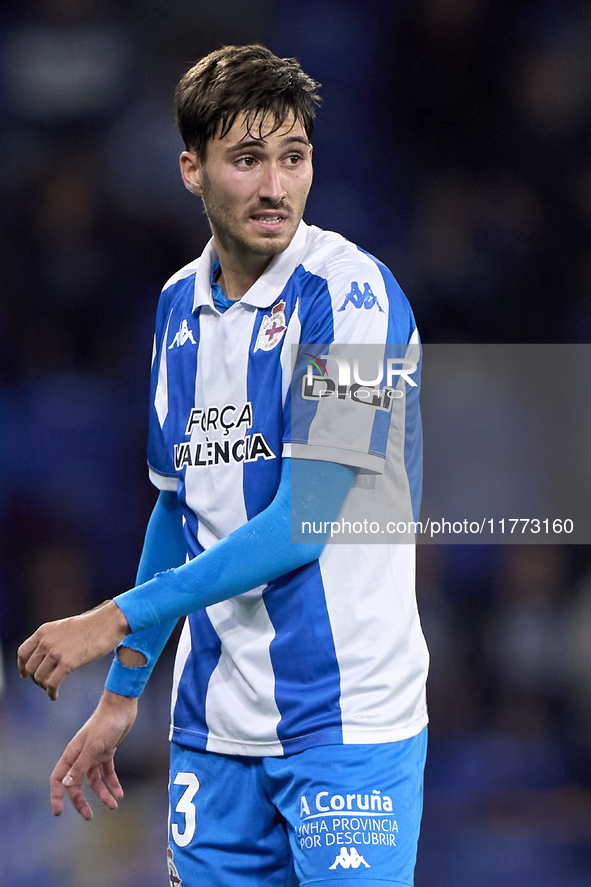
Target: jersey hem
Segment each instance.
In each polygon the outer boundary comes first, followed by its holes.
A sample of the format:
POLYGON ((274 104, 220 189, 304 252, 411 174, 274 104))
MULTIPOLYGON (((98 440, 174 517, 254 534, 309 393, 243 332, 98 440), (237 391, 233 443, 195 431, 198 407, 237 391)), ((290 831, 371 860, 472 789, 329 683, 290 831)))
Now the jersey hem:
MULTIPOLYGON (((413 887, 412 882, 388 879, 390 878, 380 879, 363 877, 359 882, 365 887, 371 887, 371 885, 385 885, 383 884, 395 885, 395 887, 413 887)), ((323 877, 321 878, 310 879, 299 881, 300 887, 306 887, 306 885, 320 884, 323 885, 330 883, 330 885, 351 885, 351 879, 341 878, 336 879, 323 877)))
POLYGON ((400 741, 411 738, 419 734, 428 724, 428 715, 426 709, 420 717, 415 719, 408 723, 395 728, 389 728, 381 730, 377 729, 359 729, 348 727, 343 729, 344 736, 343 744, 377 744, 400 741))
POLYGON ((168 491, 177 492, 178 484, 178 479, 176 476, 164 475, 158 472, 150 466, 148 466, 149 479, 156 488, 162 491, 168 491))
MULTIPOLYGON (((371 887, 371 885, 385 885, 383 884, 395 885, 395 887, 413 887, 412 882, 388 879, 390 878, 380 879, 363 877, 359 882, 365 887, 371 887)), ((351 879, 341 878, 330 878, 323 877, 299 881, 300 887, 306 887, 306 885, 320 884, 323 885, 330 883, 331 886, 344 884, 351 885, 351 879)))
POLYGON ((322 745, 374 745, 400 741, 411 738, 419 734, 428 725, 428 717, 425 711, 420 717, 403 726, 379 730, 358 730, 346 727, 342 729, 320 732, 285 740, 256 742, 244 740, 240 741, 176 727, 171 725, 170 734, 170 742, 200 751, 205 750, 216 753, 252 757, 280 756, 291 754, 322 745))

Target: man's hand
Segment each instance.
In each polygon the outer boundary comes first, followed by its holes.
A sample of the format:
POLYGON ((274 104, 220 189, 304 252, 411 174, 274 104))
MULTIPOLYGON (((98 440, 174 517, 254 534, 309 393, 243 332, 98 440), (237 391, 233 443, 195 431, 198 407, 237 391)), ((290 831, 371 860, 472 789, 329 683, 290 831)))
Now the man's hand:
POLYGON ((21 645, 18 651, 18 667, 22 678, 30 677, 49 694, 50 699, 55 700, 58 694, 58 689, 67 674, 81 666, 103 656, 115 648, 131 630, 120 608, 112 601, 106 601, 98 607, 82 614, 42 625, 36 632, 21 645))
POLYGON ((114 755, 116 748, 129 732, 136 718, 138 699, 120 696, 105 690, 97 708, 93 714, 68 745, 53 771, 50 780, 50 793, 52 813, 57 817, 63 812, 63 796, 66 791, 75 808, 85 820, 91 820, 93 814, 82 789, 82 781, 85 776, 89 786, 103 803, 111 809, 116 809, 124 793, 114 768, 114 755))

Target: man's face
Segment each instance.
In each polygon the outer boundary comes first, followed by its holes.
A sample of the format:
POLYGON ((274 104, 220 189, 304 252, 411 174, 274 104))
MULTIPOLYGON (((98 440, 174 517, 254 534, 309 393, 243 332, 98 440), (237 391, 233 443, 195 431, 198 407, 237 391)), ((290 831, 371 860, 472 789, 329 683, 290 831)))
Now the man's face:
POLYGON ((257 121, 249 133, 243 118, 238 119, 223 139, 216 138, 208 142, 205 160, 201 162, 191 153, 192 169, 181 159, 181 166, 186 186, 202 196, 206 212, 216 241, 225 252, 242 261, 258 257, 270 258, 286 249, 293 237, 302 217, 312 181, 312 147, 301 124, 290 116, 279 130, 271 133, 272 123, 264 124, 260 134, 257 121), (192 186, 187 183, 187 175, 192 179, 192 186))

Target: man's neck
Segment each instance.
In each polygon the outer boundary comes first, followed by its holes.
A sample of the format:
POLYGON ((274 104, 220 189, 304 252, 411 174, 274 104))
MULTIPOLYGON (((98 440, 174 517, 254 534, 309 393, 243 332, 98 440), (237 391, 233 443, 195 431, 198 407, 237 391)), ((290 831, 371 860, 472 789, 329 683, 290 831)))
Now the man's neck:
POLYGON ((221 288, 225 296, 232 301, 236 301, 242 298, 264 272, 270 263, 272 256, 248 256, 248 260, 243 257, 238 258, 228 253, 216 242, 216 247, 220 264, 220 273, 216 281, 221 288))

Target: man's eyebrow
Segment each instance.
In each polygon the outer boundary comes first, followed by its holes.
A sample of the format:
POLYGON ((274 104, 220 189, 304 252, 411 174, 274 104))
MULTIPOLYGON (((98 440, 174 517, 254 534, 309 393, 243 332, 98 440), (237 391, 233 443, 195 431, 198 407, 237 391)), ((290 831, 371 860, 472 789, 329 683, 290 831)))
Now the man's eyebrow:
POLYGON ((297 143, 305 145, 305 146, 309 146, 310 142, 306 137, 302 136, 297 136, 295 135, 293 136, 288 135, 282 139, 283 144, 297 143))
MULTIPOLYGON (((242 140, 229 148, 229 151, 234 152, 238 152, 247 149, 266 147, 267 141, 264 139, 251 138, 249 139, 242 140)), ((286 147, 292 144, 301 144, 307 147, 311 144, 305 136, 287 135, 281 139, 282 145, 286 147)))

